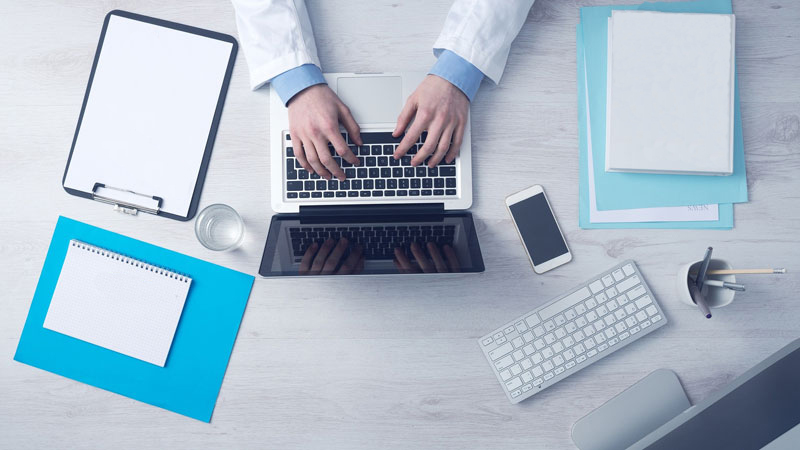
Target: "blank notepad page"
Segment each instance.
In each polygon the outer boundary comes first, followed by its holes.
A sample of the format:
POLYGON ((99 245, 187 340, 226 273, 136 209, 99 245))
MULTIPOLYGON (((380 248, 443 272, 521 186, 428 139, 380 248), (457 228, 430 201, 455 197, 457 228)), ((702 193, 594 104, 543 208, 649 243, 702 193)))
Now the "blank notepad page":
POLYGON ((190 278, 125 256, 78 241, 72 239, 44 322, 45 328, 163 367, 166 361, 191 283, 190 278))

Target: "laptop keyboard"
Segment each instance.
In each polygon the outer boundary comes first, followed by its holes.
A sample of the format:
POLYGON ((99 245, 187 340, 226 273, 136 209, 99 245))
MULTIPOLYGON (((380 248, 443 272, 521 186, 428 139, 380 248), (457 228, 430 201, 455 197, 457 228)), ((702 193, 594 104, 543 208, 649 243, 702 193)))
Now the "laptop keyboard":
POLYGON ((312 227, 293 227, 289 229, 289 236, 296 261, 300 260, 310 245, 315 242, 320 245, 329 238, 338 239, 345 236, 351 243, 361 245, 366 260, 390 260, 394 258, 394 248, 404 248, 408 254, 408 249, 412 242, 418 242, 422 243, 433 242, 441 246, 445 244, 453 246, 455 231, 455 225, 387 225, 385 226, 312 227))
POLYGON ((346 180, 342 182, 336 179, 326 180, 315 173, 310 173, 303 168, 295 156, 289 134, 284 132, 286 198, 290 200, 313 199, 373 199, 377 197, 383 200, 387 198, 450 198, 458 196, 457 168, 455 159, 451 164, 442 160, 438 166, 431 169, 426 166, 427 162, 415 167, 411 167, 411 158, 420 150, 427 133, 422 134, 418 143, 412 146, 404 157, 396 161, 392 155, 403 137, 395 138, 388 132, 362 132, 361 137, 364 145, 358 146, 351 142, 347 133, 342 133, 350 149, 360 159, 360 166, 354 166, 336 154, 333 147, 329 145, 329 150, 335 161, 345 172, 346 180))

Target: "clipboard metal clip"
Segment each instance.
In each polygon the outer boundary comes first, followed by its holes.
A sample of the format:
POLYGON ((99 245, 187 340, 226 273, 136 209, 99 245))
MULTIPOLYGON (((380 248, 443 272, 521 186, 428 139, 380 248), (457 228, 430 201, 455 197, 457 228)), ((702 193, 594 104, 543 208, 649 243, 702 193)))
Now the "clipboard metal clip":
POLYGON ((161 208, 163 201, 162 197, 150 196, 125 189, 108 186, 102 183, 95 183, 92 189, 92 198, 97 201, 113 205, 115 211, 131 215, 136 215, 140 211, 151 214, 157 215, 161 208))

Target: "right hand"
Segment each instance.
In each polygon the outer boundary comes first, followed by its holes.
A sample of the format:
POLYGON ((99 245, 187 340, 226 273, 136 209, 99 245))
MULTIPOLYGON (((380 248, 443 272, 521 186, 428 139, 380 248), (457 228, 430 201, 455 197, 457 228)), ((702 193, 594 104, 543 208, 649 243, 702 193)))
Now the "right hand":
POLYGON ((362 145, 359 127, 348 108, 326 84, 319 84, 307 88, 297 94, 289 101, 288 106, 291 139, 296 158, 307 171, 316 173, 327 180, 334 176, 341 181, 345 181, 345 173, 330 154, 328 143, 332 144, 337 154, 353 165, 359 165, 359 160, 348 147, 339 129, 340 122, 356 145, 362 145))
POLYGON ((350 246, 350 242, 345 238, 341 238, 337 241, 329 237, 321 246, 315 242, 308 247, 301 261, 298 274, 301 275, 341 275, 358 274, 364 269, 365 259, 361 245, 356 245, 350 248, 350 255, 342 261, 346 251, 350 246))

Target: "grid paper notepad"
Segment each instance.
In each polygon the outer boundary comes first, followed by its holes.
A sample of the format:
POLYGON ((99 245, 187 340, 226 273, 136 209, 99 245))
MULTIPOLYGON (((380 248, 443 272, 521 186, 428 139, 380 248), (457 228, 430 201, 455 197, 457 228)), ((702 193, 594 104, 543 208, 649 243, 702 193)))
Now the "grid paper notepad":
POLYGON ((730 175, 733 171, 734 102, 734 16, 729 14, 665 13, 661 12, 614 10, 608 24, 606 171, 708 175, 730 175))
POLYGON ((192 280, 188 277, 120 254, 75 240, 71 240, 44 323, 45 328, 160 366, 164 368, 192 280))

